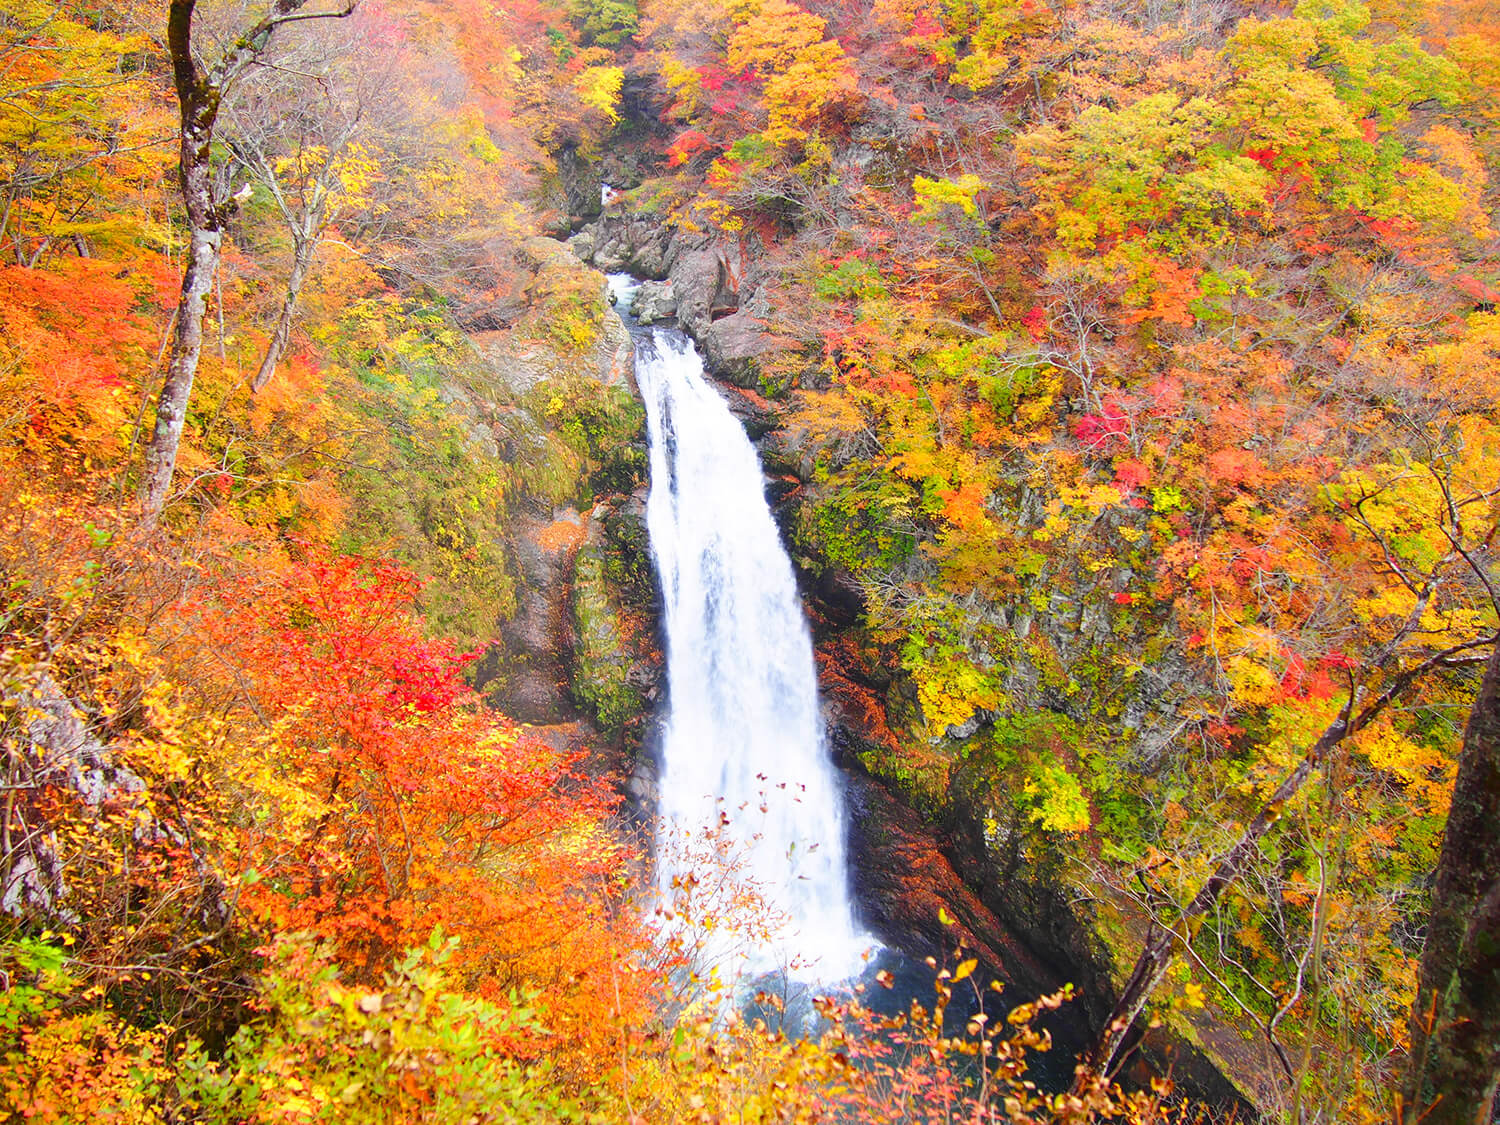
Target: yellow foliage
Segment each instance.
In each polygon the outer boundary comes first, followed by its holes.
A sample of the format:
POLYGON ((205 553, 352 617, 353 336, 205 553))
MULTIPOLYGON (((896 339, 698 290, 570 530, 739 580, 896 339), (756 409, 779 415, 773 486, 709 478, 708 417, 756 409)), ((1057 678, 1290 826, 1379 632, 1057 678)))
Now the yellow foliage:
POLYGON ((1230 658, 1226 665, 1232 699, 1241 706, 1251 707, 1268 705, 1278 700, 1282 694, 1277 676, 1263 663, 1246 654, 1238 654, 1230 658))
POLYGON ((63 1017, 23 1032, 17 1047, 0 1057, 0 1108, 38 1125, 75 1125, 84 1121, 123 1125, 159 1125, 166 1120, 151 1087, 169 1076, 163 1055, 163 1029, 147 1033, 130 1028, 106 1011, 63 1017))
POLYGON ((1392 774, 1416 796, 1422 797, 1423 813, 1446 813, 1455 766, 1452 760, 1429 744, 1414 740, 1396 727, 1388 715, 1358 734, 1354 743, 1355 748, 1363 753, 1375 768, 1392 774))
POLYGON ((609 65, 587 67, 575 78, 575 87, 583 104, 602 113, 611 124, 619 123, 619 101, 625 75, 621 67, 609 65))

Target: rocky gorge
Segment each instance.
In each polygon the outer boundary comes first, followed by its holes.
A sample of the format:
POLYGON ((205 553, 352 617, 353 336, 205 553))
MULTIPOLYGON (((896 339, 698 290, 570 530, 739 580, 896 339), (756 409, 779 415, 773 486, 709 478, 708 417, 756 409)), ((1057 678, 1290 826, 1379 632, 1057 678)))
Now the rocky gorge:
MULTIPOLYGON (((654 218, 611 209, 581 227, 566 244, 581 263, 602 273, 628 272, 643 279, 629 311, 640 324, 674 322, 696 341, 720 392, 760 451, 774 513, 791 548, 813 626, 829 737, 847 786, 852 877, 863 920, 882 940, 915 956, 945 957, 959 944, 979 957, 988 975, 1008 983, 1013 1003, 1072 984, 1076 996, 1051 1022, 1060 1050, 1080 1050, 1115 998, 1113 978, 1130 937, 1111 906, 1112 948, 1078 857, 1033 823, 1004 795, 976 784, 973 770, 954 769, 939 795, 913 778, 889 704, 910 689, 874 655, 863 630, 864 594, 858 583, 799 534, 816 490, 815 449, 785 418, 785 401, 764 373, 788 345, 766 329, 770 300, 751 243, 674 232, 654 218)), ((644 530, 644 485, 602 499, 587 513, 565 508, 517 529, 524 592, 504 633, 507 651, 518 655, 496 697, 516 713, 547 724, 584 717, 610 738, 637 808, 647 814, 655 796, 650 717, 663 692, 659 606, 644 530)), ((1222 1105, 1248 1109, 1255 1069, 1238 1074, 1232 1036, 1205 1017, 1194 1030, 1155 1028, 1141 1047, 1136 1078, 1170 1072, 1186 1090, 1222 1105)), ((948 732, 960 744, 973 730, 948 732)))

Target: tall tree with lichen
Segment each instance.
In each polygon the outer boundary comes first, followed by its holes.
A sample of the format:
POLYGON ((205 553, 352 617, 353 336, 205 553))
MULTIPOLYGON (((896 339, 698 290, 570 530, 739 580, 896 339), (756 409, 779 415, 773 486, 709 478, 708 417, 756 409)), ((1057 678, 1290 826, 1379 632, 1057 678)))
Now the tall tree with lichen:
POLYGON ((1500 650, 1495 649, 1468 723, 1436 880, 1412 1018, 1412 1045, 1403 1103, 1403 1121, 1458 1125, 1490 1120, 1495 1092, 1500 1080, 1500 836, 1494 828, 1500 821, 1500 650))
POLYGON ((231 204, 215 180, 211 157, 216 125, 225 94, 231 86, 262 58, 278 28, 297 21, 346 17, 354 12, 359 0, 350 0, 334 10, 304 11, 308 0, 274 0, 265 16, 232 40, 209 63, 200 59, 193 33, 197 0, 171 0, 168 17, 167 40, 180 111, 179 140, 180 159, 179 178, 189 231, 188 247, 167 368, 160 393, 138 494, 145 525, 154 525, 167 501, 203 340, 202 324, 221 251, 224 229, 231 204))

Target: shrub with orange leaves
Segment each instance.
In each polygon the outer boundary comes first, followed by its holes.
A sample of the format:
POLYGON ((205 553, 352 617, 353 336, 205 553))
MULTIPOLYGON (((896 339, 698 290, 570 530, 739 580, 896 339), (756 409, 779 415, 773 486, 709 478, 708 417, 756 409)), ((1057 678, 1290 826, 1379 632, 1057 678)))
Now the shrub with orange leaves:
POLYGON ((605 1065, 595 1037, 616 1034, 605 1012, 633 1024, 644 1019, 643 996, 621 967, 643 940, 632 915, 618 905, 631 855, 607 824, 616 799, 605 780, 582 775, 577 754, 554 749, 540 736, 484 709, 460 676, 470 657, 446 642, 424 639, 414 605, 420 584, 410 572, 390 562, 328 557, 311 550, 307 559, 244 589, 243 596, 185 608, 185 620, 205 641, 203 671, 241 693, 235 704, 247 723, 264 716, 277 787, 294 789, 297 798, 261 808, 241 824, 235 869, 252 875, 240 904, 274 931, 307 930, 331 941, 344 965, 360 979, 375 979, 405 949, 440 925, 461 940, 453 968, 469 986, 494 996, 514 987, 535 990, 548 1013, 549 1032, 516 1049, 540 1055, 560 1051, 585 1072, 605 1065))

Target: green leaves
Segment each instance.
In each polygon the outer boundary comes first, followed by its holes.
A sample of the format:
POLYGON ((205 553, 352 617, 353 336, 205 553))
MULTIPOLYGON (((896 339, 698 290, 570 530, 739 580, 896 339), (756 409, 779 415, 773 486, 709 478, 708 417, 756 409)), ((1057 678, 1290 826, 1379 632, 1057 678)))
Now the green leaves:
POLYGON ((45 940, 23 937, 0 946, 0 967, 8 986, 0 991, 0 1031, 16 1032, 23 1024, 60 1005, 75 983, 65 972, 67 957, 63 949, 45 940))
POLYGON ((638 28, 639 17, 635 0, 572 0, 570 16, 579 29, 583 43, 609 47, 618 46, 632 37, 638 28))
POLYGON ((425 947, 412 948, 384 978, 378 991, 345 985, 328 951, 304 935, 283 935, 275 944, 263 984, 268 1010, 238 1031, 221 1063, 210 1063, 199 1048, 191 1049, 182 1069, 180 1096, 210 1112, 209 1123, 278 1118, 360 1124, 418 1120, 438 1125, 494 1120, 544 1122, 570 1117, 574 1110, 546 1089, 544 1069, 529 1069, 499 1049, 508 1035, 541 1030, 528 998, 513 989, 503 1004, 456 992, 442 970, 455 943, 436 928, 425 947))

